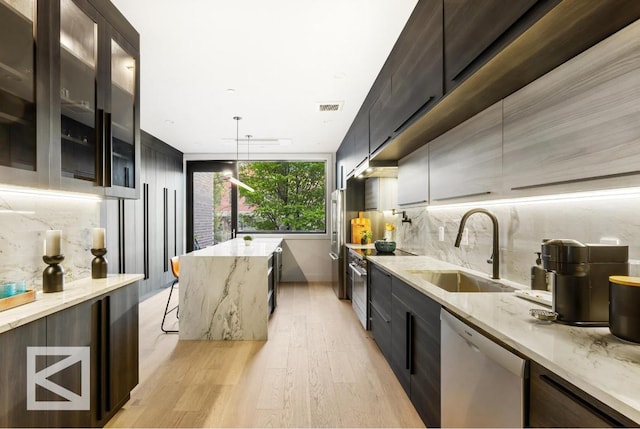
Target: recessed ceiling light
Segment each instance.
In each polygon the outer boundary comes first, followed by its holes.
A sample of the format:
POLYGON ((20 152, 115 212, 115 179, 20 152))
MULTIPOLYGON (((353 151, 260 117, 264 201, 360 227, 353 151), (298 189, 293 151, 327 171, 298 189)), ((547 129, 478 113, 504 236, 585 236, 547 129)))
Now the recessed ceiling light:
POLYGON ((226 91, 227 93, 231 94, 235 93, 236 90, 233 88, 227 88, 226 91))
POLYGON ((173 125, 174 123, 174 121, 169 119, 167 119, 163 122, 165 122, 165 124, 169 125, 173 125))

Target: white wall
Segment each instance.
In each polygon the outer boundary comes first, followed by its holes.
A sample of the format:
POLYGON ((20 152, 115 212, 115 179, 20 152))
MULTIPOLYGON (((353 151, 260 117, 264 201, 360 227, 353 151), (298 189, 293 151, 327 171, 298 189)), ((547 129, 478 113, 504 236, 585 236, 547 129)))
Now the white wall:
POLYGON ((331 262, 329 255, 331 244, 329 239, 304 239, 286 238, 284 242, 283 251, 283 275, 281 280, 284 282, 327 282, 331 281, 331 262))

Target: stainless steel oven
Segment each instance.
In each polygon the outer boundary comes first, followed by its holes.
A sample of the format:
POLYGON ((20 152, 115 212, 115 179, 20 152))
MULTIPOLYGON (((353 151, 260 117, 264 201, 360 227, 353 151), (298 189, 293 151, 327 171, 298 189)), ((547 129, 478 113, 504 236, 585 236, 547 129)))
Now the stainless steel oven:
POLYGON ((350 249, 349 252, 349 276, 351 284, 351 296, 352 306, 361 323, 366 330, 367 328, 367 277, 366 260, 359 257, 350 249))
POLYGON ((367 330, 367 262, 363 260, 355 260, 350 262, 349 263, 349 267, 351 283, 351 305, 362 325, 367 330))
POLYGON ((368 303, 367 270, 367 256, 379 255, 392 256, 413 256, 413 254, 399 249, 397 249, 392 253, 377 253, 374 247, 371 245, 364 249, 359 246, 351 245, 347 245, 347 281, 348 283, 347 292, 351 291, 351 296, 352 306, 360 321, 364 328, 367 329, 369 314, 367 313, 368 303))

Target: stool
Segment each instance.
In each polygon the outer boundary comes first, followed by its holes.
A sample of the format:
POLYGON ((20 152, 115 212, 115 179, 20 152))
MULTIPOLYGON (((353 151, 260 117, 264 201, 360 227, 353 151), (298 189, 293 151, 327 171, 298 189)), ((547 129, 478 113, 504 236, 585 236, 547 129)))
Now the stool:
POLYGON ((161 325, 161 330, 165 333, 178 333, 178 330, 169 330, 164 328, 164 325, 167 314, 168 314, 175 310, 176 312, 176 318, 179 318, 179 304, 169 310, 170 303, 172 294, 176 285, 179 285, 179 257, 174 255, 170 260, 171 269, 175 279, 172 283, 168 299, 166 305, 161 325))

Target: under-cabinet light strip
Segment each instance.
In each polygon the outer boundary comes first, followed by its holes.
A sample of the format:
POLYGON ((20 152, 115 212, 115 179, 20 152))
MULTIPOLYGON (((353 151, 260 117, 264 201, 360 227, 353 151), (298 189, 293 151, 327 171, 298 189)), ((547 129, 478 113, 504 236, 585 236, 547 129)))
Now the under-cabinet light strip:
POLYGON ((502 199, 459 203, 455 203, 443 205, 430 205, 425 208, 429 211, 443 209, 483 206, 520 205, 546 203, 580 201, 586 201, 605 200, 619 198, 623 197, 628 198, 640 198, 640 187, 627 188, 580 192, 550 195, 525 197, 502 199))
POLYGON ((48 198, 72 199, 89 201, 100 202, 102 197, 96 195, 76 193, 71 192, 57 191, 29 188, 2 186, 0 188, 0 193, 9 193, 48 198))

